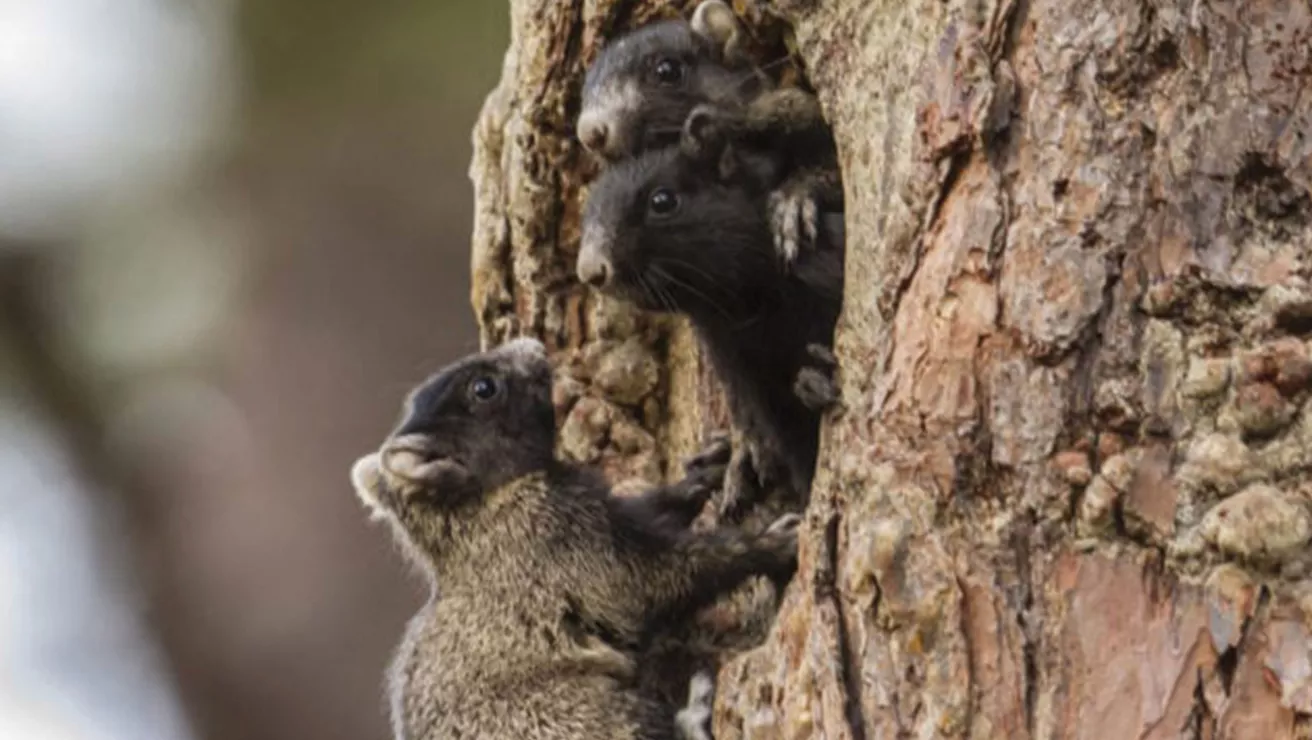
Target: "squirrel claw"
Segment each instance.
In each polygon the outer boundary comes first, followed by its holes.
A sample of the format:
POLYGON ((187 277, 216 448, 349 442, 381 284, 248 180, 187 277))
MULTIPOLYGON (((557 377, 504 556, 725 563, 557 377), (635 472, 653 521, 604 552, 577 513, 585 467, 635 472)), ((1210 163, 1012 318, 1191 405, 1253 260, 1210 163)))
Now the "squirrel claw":
POLYGON ((733 449, 731 439, 727 433, 720 432, 713 435, 700 452, 688 458, 684 462, 685 471, 690 474, 697 468, 709 466, 725 466, 731 458, 733 449))
POLYGON ((832 349, 824 344, 816 343, 812 343, 807 345, 806 351, 810 357, 827 368, 832 369, 837 368, 838 364, 838 360, 832 349))
POLYGON ((690 500, 697 500, 703 503, 709 498, 712 492, 723 487, 727 469, 725 465, 708 465, 689 472, 681 482, 680 487, 684 496, 690 500))
POLYGON ((725 489, 728 467, 731 459, 732 447, 727 434, 716 434, 702 451, 684 461, 684 478, 669 489, 674 496, 694 504, 699 510, 715 491, 725 489))
POLYGON ((803 250, 812 248, 818 241, 820 215, 818 206, 812 194, 807 190, 787 188, 773 192, 769 197, 769 210, 776 251, 786 266, 792 266, 803 250))
POLYGON ((802 518, 799 514, 793 513, 789 513, 781 516, 769 525, 765 532, 765 536, 772 536, 788 538, 796 540, 802 522, 802 518))
POLYGON ((747 444, 741 442, 733 447, 733 454, 729 461, 725 475, 722 494, 717 511, 719 522, 739 522, 750 507, 759 497, 760 490, 759 475, 753 453, 747 444))
POLYGON ((781 516, 768 526, 761 536, 762 544, 772 550, 779 559, 779 567, 770 575, 770 579, 781 592, 790 579, 796 566, 799 547, 799 535, 802 518, 799 514, 792 513, 781 516))
POLYGON ((727 434, 720 433, 715 435, 700 452, 684 461, 685 474, 680 486, 688 500, 698 499, 704 502, 714 490, 721 489, 725 486, 728 467, 732 458, 732 444, 727 434))

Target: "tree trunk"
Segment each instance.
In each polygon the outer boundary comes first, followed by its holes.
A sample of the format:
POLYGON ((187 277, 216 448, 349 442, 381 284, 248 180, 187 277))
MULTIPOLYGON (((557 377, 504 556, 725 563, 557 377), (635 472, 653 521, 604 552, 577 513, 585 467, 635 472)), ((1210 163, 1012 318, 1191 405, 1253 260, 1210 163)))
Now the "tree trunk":
MULTIPOLYGON (((844 170, 848 241, 845 304, 836 339, 845 408, 825 419, 821 458, 803 533, 800 566, 767 644, 729 663, 720 673, 714 727, 717 738, 1312 738, 1312 431, 1312 286, 1312 10, 1306 1, 1109 0, 975 3, 958 0, 774 0, 767 9, 790 27, 793 45, 834 129, 844 170)), ((725 424, 721 403, 685 327, 596 299, 572 280, 581 186, 591 175, 572 135, 582 72, 604 40, 680 3, 602 0, 511 0, 513 33, 501 84, 489 99, 475 134, 474 305, 487 343, 521 331, 543 337, 568 360, 560 395, 565 454, 604 463, 617 479, 669 477, 707 431, 725 424)))

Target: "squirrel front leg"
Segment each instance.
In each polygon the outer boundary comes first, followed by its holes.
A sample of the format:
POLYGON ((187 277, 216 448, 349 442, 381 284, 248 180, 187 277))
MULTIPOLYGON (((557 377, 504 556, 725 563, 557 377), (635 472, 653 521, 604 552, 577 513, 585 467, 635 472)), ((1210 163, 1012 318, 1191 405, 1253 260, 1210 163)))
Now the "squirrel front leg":
POLYGON ((783 87, 764 92, 749 102, 737 120, 739 134, 750 135, 764 134, 777 139, 821 134, 828 138, 828 130, 819 101, 814 95, 796 87, 783 87))
MULTIPOLYGON (((827 145, 825 149, 832 149, 832 139, 816 96, 797 88, 790 87, 768 90, 744 105, 730 105, 722 103, 703 103, 693 108, 684 123, 682 143, 695 153, 700 146, 718 147, 722 141, 745 140, 763 144, 771 143, 789 147, 827 145)), ((833 158, 822 155, 821 160, 833 158)))
POLYGON ((801 516, 790 514, 779 518, 762 533, 751 534, 735 529, 723 529, 704 534, 688 534, 678 539, 670 550, 653 559, 639 563, 635 569, 635 587, 642 592, 649 614, 656 615, 687 614, 709 604, 755 575, 763 575, 780 584, 792 576, 797 564, 797 539, 801 516))
POLYGON ((726 466, 730 464, 732 448, 727 435, 715 435, 701 452, 685 461, 685 476, 676 483, 654 487, 637 496, 626 497, 616 502, 631 519, 643 522, 651 528, 664 531, 676 531, 688 528, 699 515, 712 494, 725 486, 726 466))
POLYGON ((693 109, 685 122, 682 143, 685 151, 704 157, 706 151, 717 151, 725 141, 745 141, 768 149, 788 151, 795 167, 770 194, 768 208, 771 228, 777 253, 786 267, 790 267, 804 250, 812 248, 820 241, 820 221, 822 212, 843 210, 844 193, 832 139, 816 96, 797 88, 790 87, 767 91, 743 107, 703 104, 693 109))
POLYGON ((805 150, 797 159, 807 163, 786 177, 769 197, 769 211, 776 250, 786 266, 791 266, 803 249, 812 248, 818 243, 820 214, 825 211, 841 211, 843 207, 843 192, 840 172, 832 153, 833 143, 817 97, 798 88, 790 87, 770 91, 753 100, 742 115, 730 123, 730 130, 739 136, 765 138, 786 149, 805 150))

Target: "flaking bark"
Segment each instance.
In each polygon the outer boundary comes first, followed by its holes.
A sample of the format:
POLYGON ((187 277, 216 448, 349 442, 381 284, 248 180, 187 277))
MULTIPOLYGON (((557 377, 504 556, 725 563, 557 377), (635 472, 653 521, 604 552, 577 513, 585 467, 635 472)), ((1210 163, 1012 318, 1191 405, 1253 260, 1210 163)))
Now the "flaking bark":
MULTIPOLYGON (((846 410, 826 420, 819 468, 802 535, 801 565, 768 643, 721 670, 715 716, 716 738, 1312 738, 1312 391, 1312 15, 1306 2, 1264 2, 777 0, 740 11, 770 44, 781 23, 835 130, 844 169, 848 243, 845 307, 836 338, 846 410)), ((678 461, 724 420, 722 405, 685 326, 596 299, 572 279, 581 189, 592 175, 572 133, 581 73, 604 40, 681 4, 650 1, 512 0, 513 34, 501 84, 489 98, 475 134, 474 308, 488 344, 522 331, 542 337, 565 358, 559 395, 565 455, 602 462, 616 479, 674 478, 678 461)))

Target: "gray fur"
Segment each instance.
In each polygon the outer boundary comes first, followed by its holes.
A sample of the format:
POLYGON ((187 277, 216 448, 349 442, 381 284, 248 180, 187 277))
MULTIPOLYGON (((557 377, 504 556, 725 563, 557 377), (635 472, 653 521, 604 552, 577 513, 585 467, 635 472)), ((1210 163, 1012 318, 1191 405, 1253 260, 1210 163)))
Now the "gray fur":
POLYGON ((555 460, 549 365, 540 344, 529 340, 461 360, 429 379, 411 394, 398 429, 379 450, 358 460, 351 473, 357 493, 376 516, 390 522, 408 554, 432 580, 432 597, 410 624, 394 661, 389 684, 396 737, 423 740, 454 737, 559 740, 590 738, 664 739, 677 737, 676 707, 647 688, 642 679, 644 656, 667 625, 688 621, 694 612, 758 573, 784 581, 796 566, 796 522, 786 521, 757 535, 732 529, 699 535, 687 529, 686 497, 702 495, 706 483, 660 488, 635 499, 616 498, 598 476, 555 460), (487 393, 489 379, 499 391, 487 393))

